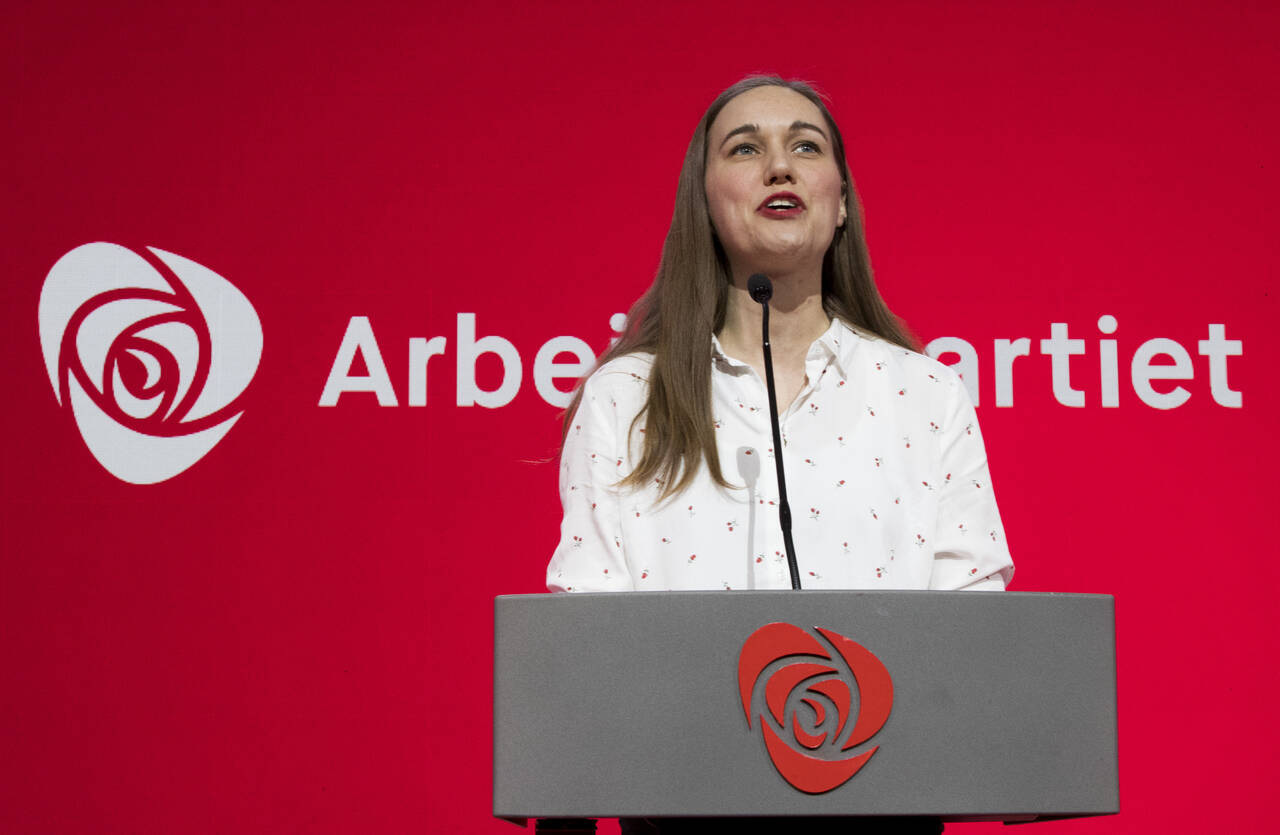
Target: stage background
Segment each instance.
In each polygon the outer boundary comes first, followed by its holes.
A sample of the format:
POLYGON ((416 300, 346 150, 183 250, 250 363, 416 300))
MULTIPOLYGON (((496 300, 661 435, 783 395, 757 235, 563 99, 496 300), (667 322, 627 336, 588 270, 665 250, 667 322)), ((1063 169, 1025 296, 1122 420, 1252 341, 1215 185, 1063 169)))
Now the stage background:
MULTIPOLYGON (((696 119, 717 91, 754 70, 812 79, 831 96, 866 210, 869 242, 883 295, 925 340, 956 336, 975 347, 983 427, 1021 591, 1103 592, 1117 596, 1122 809, 1117 818, 1043 824, 1037 832, 1251 832, 1274 808, 1277 560, 1265 538, 1276 502, 1276 381, 1269 357, 1276 307, 1278 9, 1267 3, 706 3, 469 3, 79 4, 11 3, 6 15, 2 321, 6 336, 0 514, 2 644, 0 830, 11 832, 516 832, 489 817, 492 596, 538 590, 557 535, 558 410, 537 394, 531 374, 537 349, 553 336, 576 336, 602 350, 610 323, 650 282, 670 214, 677 171, 696 119), (226 277, 253 303, 265 337, 261 365, 239 402, 245 414, 210 454, 171 479, 149 486, 122 483, 94 459, 45 371, 36 316, 43 281, 61 255, 94 240, 179 253, 226 277), (519 351, 524 377, 511 403, 494 409, 456 406, 458 315, 519 351), (350 320, 368 316, 399 405, 380 407, 372 393, 344 393, 332 408, 318 402, 350 320), (1173 339, 1191 355, 1193 379, 1153 383, 1161 393, 1181 384, 1191 396, 1179 408, 1153 409, 1136 394, 1128 368, 1140 344, 1173 339), (1070 368, 1083 408, 1058 403, 1040 344, 1057 321, 1086 344, 1070 368), (1219 404, 1198 346, 1214 323, 1243 349, 1225 365, 1240 407, 1219 404), (1014 406, 996 407, 993 340, 1023 337, 1033 350, 1014 365, 1014 406), (429 361, 426 406, 409 406, 409 339, 446 336, 446 353, 429 361), (1119 406, 1101 407, 1099 317, 1116 317, 1119 406)), ((480 385, 496 388, 502 367, 491 354, 479 360, 480 385)))

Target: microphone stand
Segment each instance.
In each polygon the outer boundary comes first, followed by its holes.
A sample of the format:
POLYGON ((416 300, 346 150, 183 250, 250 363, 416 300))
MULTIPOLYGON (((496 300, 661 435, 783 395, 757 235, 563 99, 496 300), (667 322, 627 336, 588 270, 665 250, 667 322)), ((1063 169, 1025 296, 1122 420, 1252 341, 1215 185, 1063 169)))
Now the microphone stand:
POLYGON ((748 280, 748 292, 762 307, 762 338, 770 416, 779 494, 779 517, 793 590, 801 590, 799 570, 792 537, 792 519, 786 490, 784 468, 782 457, 783 453, 769 335, 769 300, 772 294, 772 285, 769 279, 761 274, 755 274, 748 280))

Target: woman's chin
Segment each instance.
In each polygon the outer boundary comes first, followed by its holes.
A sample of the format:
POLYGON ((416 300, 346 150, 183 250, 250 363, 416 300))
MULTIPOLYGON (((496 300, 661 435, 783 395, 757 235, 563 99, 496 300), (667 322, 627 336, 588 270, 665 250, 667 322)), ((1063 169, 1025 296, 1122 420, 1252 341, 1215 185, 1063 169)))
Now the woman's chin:
POLYGON ((750 266, 748 270, 734 270, 748 275, 760 272, 770 276, 770 278, 794 275, 801 277, 806 273, 812 272, 820 276, 825 250, 816 252, 812 246, 802 242, 797 243, 783 243, 760 249, 741 262, 750 266))

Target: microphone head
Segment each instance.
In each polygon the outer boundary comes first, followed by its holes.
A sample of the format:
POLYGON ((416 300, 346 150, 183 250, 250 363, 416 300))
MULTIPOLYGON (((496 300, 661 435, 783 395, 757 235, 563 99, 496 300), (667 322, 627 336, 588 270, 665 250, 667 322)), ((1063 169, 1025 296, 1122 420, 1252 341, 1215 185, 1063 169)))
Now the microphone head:
POLYGON ((757 302, 763 304, 769 301, 772 296, 773 289, 771 280, 765 274, 757 273, 750 276, 747 283, 748 292, 752 299, 757 302))

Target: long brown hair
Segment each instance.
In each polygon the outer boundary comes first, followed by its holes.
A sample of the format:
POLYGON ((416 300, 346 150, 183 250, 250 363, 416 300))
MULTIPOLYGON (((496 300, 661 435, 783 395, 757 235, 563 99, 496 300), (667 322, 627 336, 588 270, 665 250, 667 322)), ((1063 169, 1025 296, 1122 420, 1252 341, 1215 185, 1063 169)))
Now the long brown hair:
MULTIPOLYGON (((818 106, 831 132, 835 158, 842 176, 848 219, 836 232, 823 262, 822 299, 826 314, 910 350, 918 350, 904 325, 889 311, 875 285, 864 235, 862 210, 846 160, 842 135, 819 94, 808 84, 772 76, 750 76, 725 89, 708 107, 692 136, 679 177, 673 216, 654 283, 629 310, 626 333, 600 357, 597 367, 632 352, 653 354, 646 404, 631 425, 643 419, 646 427, 640 461, 618 486, 637 487, 658 481, 662 500, 687 488, 704 461, 716 484, 729 488, 720 464, 713 425, 711 389, 712 336, 723 327, 730 280, 729 264, 712 228, 704 185, 709 127, 729 101, 749 90, 774 85, 799 93, 818 106)), ((565 416, 563 431, 567 433, 582 397, 581 384, 565 416)))

